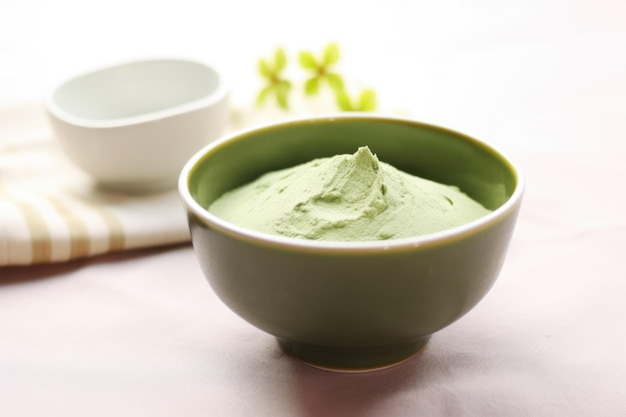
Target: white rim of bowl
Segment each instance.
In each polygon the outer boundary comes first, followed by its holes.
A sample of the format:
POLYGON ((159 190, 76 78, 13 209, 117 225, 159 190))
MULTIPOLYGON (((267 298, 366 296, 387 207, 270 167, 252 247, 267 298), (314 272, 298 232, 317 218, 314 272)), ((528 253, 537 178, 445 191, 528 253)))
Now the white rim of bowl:
POLYGON ((127 126, 174 116, 201 108, 222 101, 230 92, 231 87, 228 79, 220 67, 211 63, 191 58, 172 56, 156 56, 137 59, 120 61, 82 71, 66 78, 50 90, 45 99, 45 105, 48 111, 55 117, 68 123, 79 126, 90 128, 111 128, 127 126), (152 61, 176 61, 196 64, 204 67, 216 73, 218 82, 217 87, 214 91, 201 98, 182 104, 155 111, 144 113, 139 115, 114 119, 100 120, 95 120, 74 116, 61 109, 55 102, 54 97, 59 88, 76 79, 94 73, 126 65, 152 61))
POLYGON ((408 118, 360 112, 353 112, 311 117, 298 117, 284 121, 267 123, 245 129, 225 136, 203 147, 185 164, 180 174, 178 184, 179 193, 185 207, 211 227, 242 240, 247 240, 260 244, 296 250, 316 252, 358 252, 403 251, 421 247, 435 246, 453 240, 459 239, 483 229, 496 222, 519 206, 525 189, 525 178, 518 166, 504 153, 495 147, 483 141, 454 130, 408 118), (448 132, 475 143, 489 150, 508 164, 517 180, 517 186, 506 202, 488 214, 471 222, 441 231, 419 236, 385 240, 357 241, 311 240, 289 237, 258 231, 233 224, 213 214, 199 204, 191 195, 188 184, 192 169, 209 152, 237 138, 257 131, 306 122, 332 121, 343 119, 364 119, 415 124, 448 132))

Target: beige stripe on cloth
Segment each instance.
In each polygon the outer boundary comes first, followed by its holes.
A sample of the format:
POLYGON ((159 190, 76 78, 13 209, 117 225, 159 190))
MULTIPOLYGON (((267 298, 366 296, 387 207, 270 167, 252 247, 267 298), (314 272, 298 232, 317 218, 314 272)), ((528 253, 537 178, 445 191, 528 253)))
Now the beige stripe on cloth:
MULTIPOLYGON (((30 236, 30 263, 37 263, 50 262, 52 257, 52 243, 50 233, 45 220, 37 208, 27 203, 16 201, 15 203, 17 208, 21 213, 27 225, 30 236)), ((21 255, 18 260, 22 258, 21 255)))
POLYGON ((86 176, 70 163, 52 138, 41 107, 28 106, 23 108, 0 109, 0 265, 23 265, 67 261, 116 251, 184 242, 190 240, 185 215, 176 190, 140 195, 118 194, 101 190, 86 176))

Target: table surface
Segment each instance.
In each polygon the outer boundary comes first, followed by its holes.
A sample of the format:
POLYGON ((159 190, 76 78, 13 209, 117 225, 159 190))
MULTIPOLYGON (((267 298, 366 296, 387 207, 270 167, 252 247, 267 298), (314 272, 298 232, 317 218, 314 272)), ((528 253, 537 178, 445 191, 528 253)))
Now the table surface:
POLYGON ((490 141, 508 153, 524 171, 528 188, 505 265, 495 286, 474 310, 434 336, 423 351, 404 364, 374 373, 346 374, 317 370, 283 354, 273 338, 241 320, 218 300, 201 273, 192 247, 188 244, 121 252, 65 263, 0 268, 0 415, 125 416, 408 416, 623 416, 626 411, 626 302, 626 269, 622 257, 626 248, 626 198, 624 194, 626 147, 626 55, 626 5, 611 1, 413 2, 316 2, 303 8, 281 0, 256 3, 234 0, 227 5, 200 5, 184 0, 166 6, 113 0, 98 6, 70 0, 55 2, 28 0, 0 4, 0 106, 14 106, 40 99, 48 82, 81 67, 138 55, 172 53, 210 58, 223 62, 233 79, 235 103, 254 99, 256 59, 282 43, 291 51, 321 48, 328 39, 340 41, 345 71, 379 91, 382 104, 402 110, 419 119, 450 127, 490 141), (71 20, 63 10, 74 10, 80 18, 71 20), (327 27, 319 34, 319 21, 327 27))

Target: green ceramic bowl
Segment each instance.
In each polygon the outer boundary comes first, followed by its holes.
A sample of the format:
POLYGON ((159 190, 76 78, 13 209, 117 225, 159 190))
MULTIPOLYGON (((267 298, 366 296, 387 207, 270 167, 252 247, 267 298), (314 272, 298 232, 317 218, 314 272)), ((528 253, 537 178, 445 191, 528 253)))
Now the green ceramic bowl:
POLYGON ((344 115, 291 121, 243 131, 217 141, 198 152, 185 166, 179 179, 179 191, 187 212, 193 244, 203 272, 214 291, 227 306, 249 323, 276 337, 285 351, 313 365, 331 369, 360 370, 380 368, 398 363, 416 353, 434 333, 462 317, 485 296, 500 273, 522 200, 523 178, 514 164, 494 148, 480 141, 446 129, 409 120, 368 115, 344 115), (366 144, 380 159, 402 170, 443 183, 455 185, 494 212, 463 226, 424 236, 383 241, 357 242, 314 241, 276 236, 239 227, 221 219, 205 209, 222 194, 267 172, 296 165, 316 158, 354 152, 366 144))

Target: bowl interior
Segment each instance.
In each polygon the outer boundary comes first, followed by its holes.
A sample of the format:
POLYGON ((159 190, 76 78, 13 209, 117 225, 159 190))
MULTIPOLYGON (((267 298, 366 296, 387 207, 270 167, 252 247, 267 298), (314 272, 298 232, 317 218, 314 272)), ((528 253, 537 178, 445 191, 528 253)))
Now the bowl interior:
POLYGON ((296 121, 245 132, 215 144, 192 166, 188 181, 189 191, 193 199, 201 206, 206 208, 224 192, 250 181, 266 172, 292 166, 316 158, 355 152, 359 146, 367 145, 381 160, 407 172, 442 183, 456 186, 486 207, 493 210, 501 206, 511 197, 518 183, 516 171, 504 157, 492 148, 479 141, 452 131, 435 126, 399 119, 354 116, 350 117, 324 118, 296 121))
POLYGON ((51 99, 58 109, 76 118, 101 121, 128 118, 171 108, 202 99, 217 91, 220 85, 220 76, 215 70, 203 64, 191 61, 171 59, 159 59, 133 62, 103 69, 76 77, 59 86, 53 93, 51 99))

